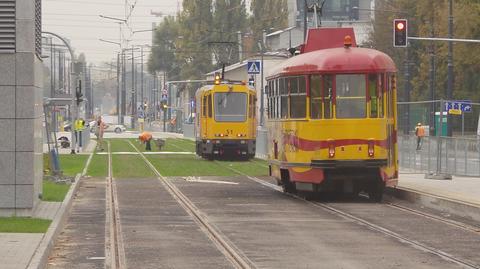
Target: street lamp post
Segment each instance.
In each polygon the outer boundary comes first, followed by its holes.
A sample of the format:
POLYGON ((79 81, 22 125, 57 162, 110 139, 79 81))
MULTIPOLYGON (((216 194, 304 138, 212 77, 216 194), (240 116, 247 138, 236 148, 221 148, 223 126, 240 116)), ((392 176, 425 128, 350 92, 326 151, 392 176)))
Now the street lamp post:
MULTIPOLYGON (((70 92, 72 95, 72 99, 73 113, 71 113, 72 117, 71 130, 71 141, 72 139, 71 148, 71 153, 75 155, 76 141, 74 133, 74 124, 75 122, 78 118, 78 108, 77 104, 75 100, 75 95, 71 88, 70 87, 70 92)), ((74 65, 75 65, 75 59, 73 51, 71 47, 70 46, 69 42, 61 36, 52 32, 42 31, 42 34, 46 34, 57 37, 59 39, 63 42, 69 51, 71 59, 71 81, 72 81, 76 84, 77 79, 76 77, 74 65)))
MULTIPOLYGON (((449 40, 448 44, 447 67, 448 72, 447 75, 447 91, 446 95, 448 100, 452 100, 453 96, 454 73, 453 54, 453 42, 449 40)), ((453 0, 449 0, 448 33, 448 39, 453 39, 453 0)), ((448 114, 447 119, 447 136, 452 136, 452 118, 451 114, 448 114)))

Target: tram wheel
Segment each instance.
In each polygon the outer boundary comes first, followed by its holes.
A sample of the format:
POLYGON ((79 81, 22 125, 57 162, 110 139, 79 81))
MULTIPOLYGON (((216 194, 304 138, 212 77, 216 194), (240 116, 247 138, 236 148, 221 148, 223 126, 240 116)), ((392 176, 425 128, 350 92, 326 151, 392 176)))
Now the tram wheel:
POLYGON ((291 193, 293 194, 297 192, 296 188, 295 183, 290 181, 289 173, 288 170, 283 170, 282 168, 281 172, 281 176, 282 188, 285 193, 291 193))
POLYGON ((378 203, 382 202, 383 196, 383 194, 385 186, 383 182, 375 182, 377 183, 373 184, 372 185, 369 189, 368 193, 369 199, 370 201, 378 203))

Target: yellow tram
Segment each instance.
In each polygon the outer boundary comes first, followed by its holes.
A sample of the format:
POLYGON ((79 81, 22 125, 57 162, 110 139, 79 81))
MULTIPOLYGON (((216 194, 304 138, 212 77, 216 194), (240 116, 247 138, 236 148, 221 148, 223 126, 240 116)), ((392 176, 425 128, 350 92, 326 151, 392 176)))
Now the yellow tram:
POLYGON ((381 200, 384 186, 396 186, 398 175, 397 152, 396 68, 390 57, 380 51, 352 46, 350 37, 346 37, 344 45, 312 51, 295 56, 286 61, 271 75, 267 78, 268 117, 267 126, 269 134, 268 146, 269 154, 270 172, 283 187, 285 192, 327 192, 358 193, 363 190, 369 194, 370 199, 377 201, 381 200))
POLYGON ((226 81, 217 77, 212 85, 207 85, 197 90, 196 95, 196 154, 207 159, 248 159, 255 157, 256 143, 256 117, 255 112, 256 96, 256 92, 242 82, 226 81))

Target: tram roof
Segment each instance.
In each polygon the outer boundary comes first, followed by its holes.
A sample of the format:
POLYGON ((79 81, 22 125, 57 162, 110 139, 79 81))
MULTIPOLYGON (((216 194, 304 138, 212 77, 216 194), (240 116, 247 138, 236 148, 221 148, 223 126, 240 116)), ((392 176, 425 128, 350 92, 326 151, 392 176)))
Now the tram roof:
POLYGON ((397 69, 392 59, 384 53, 373 49, 353 47, 347 48, 338 48, 324 49, 301 54, 285 61, 281 64, 272 72, 268 78, 280 76, 296 75, 316 73, 356 73, 379 72, 395 72, 397 69))

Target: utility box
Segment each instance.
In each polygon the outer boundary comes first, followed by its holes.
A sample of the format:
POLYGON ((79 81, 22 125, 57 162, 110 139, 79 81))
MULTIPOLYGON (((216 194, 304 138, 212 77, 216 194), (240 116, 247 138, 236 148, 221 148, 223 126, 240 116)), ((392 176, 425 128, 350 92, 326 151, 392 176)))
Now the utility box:
POLYGON ((441 118, 440 113, 441 112, 435 112, 435 136, 438 136, 440 131, 440 127, 442 129, 440 135, 441 136, 447 136, 448 124, 448 112, 443 112, 443 116, 441 118), (442 118, 442 122, 440 125, 440 121, 442 118))

